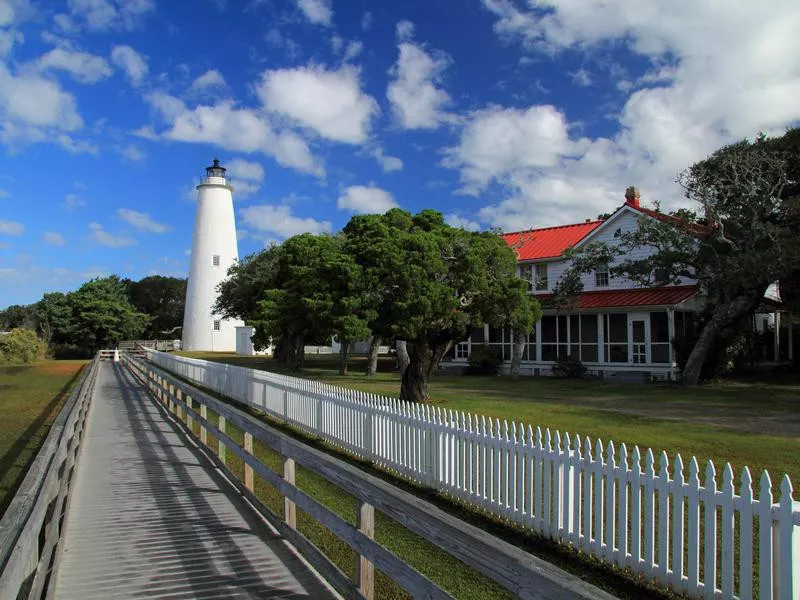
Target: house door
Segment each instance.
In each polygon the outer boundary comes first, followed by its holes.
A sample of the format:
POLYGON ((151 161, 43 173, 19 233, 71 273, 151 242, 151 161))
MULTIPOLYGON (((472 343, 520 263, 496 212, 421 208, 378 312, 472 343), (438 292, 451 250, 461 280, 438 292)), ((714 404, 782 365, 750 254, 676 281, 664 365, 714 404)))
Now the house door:
POLYGON ((644 364, 650 362, 650 340, 649 313, 628 313, 629 338, 629 354, 632 364, 644 364))

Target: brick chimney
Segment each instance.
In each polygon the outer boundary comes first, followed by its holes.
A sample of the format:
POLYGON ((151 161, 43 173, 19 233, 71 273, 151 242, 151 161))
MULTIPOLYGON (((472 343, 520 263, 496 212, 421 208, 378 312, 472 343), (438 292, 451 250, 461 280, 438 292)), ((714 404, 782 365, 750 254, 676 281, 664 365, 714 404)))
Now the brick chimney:
POLYGON ((638 209, 640 206, 640 194, 638 188, 631 186, 627 188, 625 193, 626 203, 630 206, 638 209))

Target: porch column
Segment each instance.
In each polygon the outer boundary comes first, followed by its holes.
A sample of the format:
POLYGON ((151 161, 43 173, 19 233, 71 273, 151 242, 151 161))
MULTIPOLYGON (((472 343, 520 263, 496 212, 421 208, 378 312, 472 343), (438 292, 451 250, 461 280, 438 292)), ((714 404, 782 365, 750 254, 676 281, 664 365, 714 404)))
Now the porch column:
POLYGON ((541 317, 540 320, 536 322, 535 329, 536 332, 535 337, 535 359, 536 363, 541 362, 541 355, 542 357, 541 348, 541 317))
POLYGON ((598 363, 605 363, 605 347, 604 332, 603 321, 605 317, 605 313, 600 313, 596 316, 597 326, 598 352, 598 363))
POLYGON ((780 327, 781 323, 779 311, 775 311, 774 316, 775 329, 774 346, 774 358, 775 362, 779 361, 780 343, 780 327))
POLYGON ((669 343, 668 348, 668 361, 670 365, 675 366, 674 361, 672 341, 675 335, 675 321, 674 308, 667 308, 668 322, 668 339, 669 343))
POLYGON ((793 361, 793 316, 791 310, 788 313, 788 357, 791 363, 793 361))

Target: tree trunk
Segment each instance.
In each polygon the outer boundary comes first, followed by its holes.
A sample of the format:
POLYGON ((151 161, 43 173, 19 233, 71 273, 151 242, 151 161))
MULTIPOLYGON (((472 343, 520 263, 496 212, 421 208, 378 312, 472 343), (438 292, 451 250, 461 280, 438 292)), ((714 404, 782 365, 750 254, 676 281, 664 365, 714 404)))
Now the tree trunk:
POLYGON ((350 343, 346 341, 340 341, 339 366, 339 375, 348 375, 348 360, 350 347, 350 343))
POLYGON ((382 339, 379 335, 373 335, 370 344, 366 375, 368 376, 374 376, 377 371, 378 355, 382 339))
POLYGON ((428 391, 428 382, 430 377, 436 370, 441 359, 452 346, 453 342, 449 341, 439 346, 432 347, 425 341, 406 345, 410 361, 401 378, 401 399, 412 402, 428 402, 430 399, 428 391))
POLYGON ((301 336, 291 336, 286 340, 287 346, 286 350, 287 352, 287 364, 292 371, 296 371, 302 368, 304 361, 304 338, 301 336))
POLYGON ((755 296, 740 296, 727 303, 718 305, 714 310, 710 320, 704 327, 687 360, 686 364, 681 375, 681 382, 685 385, 698 385, 702 369, 715 345, 724 329, 748 313, 753 311, 759 303, 760 296, 756 294, 755 296))
POLYGON ((407 369, 410 362, 407 346, 407 342, 404 340, 396 340, 396 349, 398 366, 401 378, 403 377, 407 369))
POLYGON ((521 361, 528 338, 528 334, 523 331, 519 330, 515 331, 511 366, 510 371, 510 379, 515 382, 519 379, 521 367, 521 361))

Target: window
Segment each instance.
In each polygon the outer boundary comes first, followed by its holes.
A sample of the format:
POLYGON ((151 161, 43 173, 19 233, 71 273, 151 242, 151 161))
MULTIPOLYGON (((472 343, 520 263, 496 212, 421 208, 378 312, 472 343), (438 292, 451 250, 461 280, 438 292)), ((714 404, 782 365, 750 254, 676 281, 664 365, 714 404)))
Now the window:
POLYGON ((541 321, 542 343, 542 361, 553 361, 567 356, 571 356, 584 362, 598 362, 598 340, 597 315, 558 315, 556 316, 544 316, 541 321))
POLYGON ((455 359, 467 359, 469 355, 469 342, 461 342, 455 346, 455 359))
POLYGON ((609 287, 609 272, 607 267, 595 271, 595 287, 609 287))
POLYGON ((220 331, 221 329, 221 321, 219 320, 214 320, 213 323, 213 330, 216 331, 220 331))
POLYGON ((653 277, 653 284, 656 286, 662 286, 670 284, 670 274, 668 269, 659 267, 654 270, 653 277))
POLYGON ((213 266, 220 266, 220 256, 218 255, 213 255, 212 262, 213 266))
POLYGON ((670 342, 668 326, 668 317, 666 312, 650 312, 650 319, 651 343, 651 362, 656 363, 669 363, 669 358, 670 342))
POLYGON ((539 263, 535 265, 535 291, 546 291, 548 288, 548 267, 547 263, 539 263))

